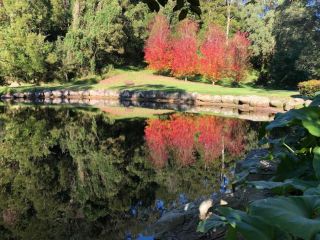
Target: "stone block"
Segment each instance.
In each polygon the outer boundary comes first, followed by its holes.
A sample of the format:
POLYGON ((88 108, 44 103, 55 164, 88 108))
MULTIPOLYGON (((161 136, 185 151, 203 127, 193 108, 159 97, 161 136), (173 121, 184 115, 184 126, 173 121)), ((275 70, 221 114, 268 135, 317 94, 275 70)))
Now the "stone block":
POLYGON ((277 99, 271 99, 270 102, 270 106, 273 107, 279 108, 283 109, 285 102, 285 100, 277 99))
POLYGON ((43 92, 44 98, 51 98, 52 94, 52 91, 45 91, 43 92))
POLYGON ((251 96, 250 99, 249 105, 253 107, 269 107, 270 105, 270 99, 268 97, 256 96, 251 96))
POLYGON ((238 97, 239 101, 239 104, 245 105, 248 104, 249 106, 250 100, 250 96, 240 96, 238 97))
POLYGON ((55 98, 60 98, 64 97, 64 91, 59 90, 56 90, 52 91, 52 97, 55 98))
POLYGON ((238 104, 239 99, 237 97, 230 95, 222 95, 221 98, 222 103, 227 104, 238 104))

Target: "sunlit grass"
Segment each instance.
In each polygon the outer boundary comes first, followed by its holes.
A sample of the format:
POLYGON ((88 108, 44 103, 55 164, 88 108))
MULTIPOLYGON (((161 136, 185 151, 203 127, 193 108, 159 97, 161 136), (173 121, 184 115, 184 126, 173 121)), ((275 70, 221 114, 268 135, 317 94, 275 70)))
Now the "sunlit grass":
POLYGON ((115 69, 111 71, 106 75, 102 76, 91 76, 63 84, 57 82, 51 83, 45 83, 38 86, 27 84, 16 87, 8 88, 10 87, 0 87, 0 93, 2 94, 6 92, 18 92, 39 90, 48 89, 54 90, 55 89, 83 90, 90 89, 107 89, 122 90, 126 89, 131 90, 154 90, 171 91, 194 92, 203 94, 220 95, 255 95, 270 96, 287 97, 295 95, 299 95, 297 91, 277 90, 253 87, 248 84, 243 84, 238 87, 222 86, 205 83, 201 82, 187 81, 176 79, 177 78, 165 77, 155 74, 150 70, 141 70, 133 68, 127 68, 125 69, 115 69), (101 80, 111 78, 111 81, 101 81, 101 80))

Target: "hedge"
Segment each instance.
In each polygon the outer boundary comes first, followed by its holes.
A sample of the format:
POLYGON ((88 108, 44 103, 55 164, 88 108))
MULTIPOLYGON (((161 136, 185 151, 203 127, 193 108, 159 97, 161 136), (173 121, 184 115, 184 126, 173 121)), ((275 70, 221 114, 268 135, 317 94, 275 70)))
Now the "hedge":
POLYGON ((310 80, 308 81, 300 82, 298 85, 299 91, 301 95, 313 98, 319 92, 320 94, 320 80, 310 80))

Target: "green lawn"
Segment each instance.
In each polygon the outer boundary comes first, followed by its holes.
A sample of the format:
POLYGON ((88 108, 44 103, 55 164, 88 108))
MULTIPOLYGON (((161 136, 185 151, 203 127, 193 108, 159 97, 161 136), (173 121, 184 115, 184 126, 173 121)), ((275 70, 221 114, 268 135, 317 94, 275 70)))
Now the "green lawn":
POLYGON ((0 87, 0 94, 6 92, 17 92, 47 89, 60 89, 79 90, 94 89, 135 90, 155 90, 172 91, 195 92, 204 94, 221 95, 253 95, 281 97, 288 97, 300 94, 295 91, 265 89, 261 88, 255 88, 244 84, 237 88, 214 85, 206 83, 195 82, 180 80, 174 78, 161 76, 153 74, 153 72, 149 70, 118 70, 113 71, 109 76, 109 80, 101 81, 102 77, 94 77, 82 79, 69 83, 62 84, 58 83, 42 84, 41 86, 25 85, 18 87, 11 88, 5 87, 0 87))

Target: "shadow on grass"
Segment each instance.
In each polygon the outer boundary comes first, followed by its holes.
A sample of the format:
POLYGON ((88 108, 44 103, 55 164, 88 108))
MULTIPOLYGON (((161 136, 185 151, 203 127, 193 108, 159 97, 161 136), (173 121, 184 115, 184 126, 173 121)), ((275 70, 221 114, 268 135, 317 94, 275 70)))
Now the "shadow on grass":
POLYGON ((182 93, 186 92, 185 90, 177 87, 162 85, 164 84, 144 84, 142 85, 135 85, 131 86, 125 85, 112 87, 111 89, 118 90, 122 90, 139 91, 143 91, 152 90, 170 92, 178 92, 182 93))
MULTIPOLYGON (((187 81, 191 82, 202 83, 211 84, 213 83, 209 80, 198 74, 197 75, 191 76, 187 78, 187 81)), ((184 78, 180 78, 178 79, 185 80, 184 78)))
MULTIPOLYGON (((4 88, 0 89, 0 95, 8 92, 14 93, 15 92, 32 92, 46 90, 72 90, 76 91, 85 90, 89 90, 97 87, 97 84, 100 82, 95 78, 86 78, 88 79, 74 81, 53 86, 52 85, 38 86, 23 86, 12 88, 4 88)), ((282 97, 286 96, 286 97, 290 96, 296 98, 304 98, 295 91, 274 89, 258 86, 251 83, 249 84, 244 83, 237 87, 221 84, 216 86, 232 88, 236 91, 232 94, 239 95, 252 95, 259 94, 268 96, 271 95, 282 97)), ((110 89, 117 90, 129 90, 134 92, 156 90, 154 91, 174 92, 178 92, 183 93, 187 92, 185 85, 177 86, 168 85, 164 84, 148 84, 134 85, 123 84, 123 85, 111 87, 110 89)), ((203 91, 198 89, 196 85, 191 87, 189 87, 191 92, 193 91, 202 93, 203 91)), ((221 89, 216 93, 213 91, 204 92, 205 94, 223 94, 223 89, 221 89)), ((208 88, 215 87, 210 84, 207 84, 208 88)), ((194 81, 198 82, 199 78, 195 78, 194 81)), ((129 65, 128 69, 133 69, 129 65)), ((187 87, 187 83, 192 81, 189 81, 185 83, 187 87)), ((183 83, 183 80, 180 81, 183 83)))
POLYGON ((128 66, 121 66, 117 67, 117 69, 125 71, 132 71, 137 72, 142 70, 146 67, 141 65, 136 66, 130 65, 128 66))
POLYGON ((17 92, 33 92, 45 90, 73 90, 77 91, 84 90, 88 90, 93 88, 92 86, 98 83, 98 80, 94 78, 89 78, 89 79, 73 81, 68 83, 63 84, 54 86, 47 85, 41 86, 23 86, 11 88, 3 89, 4 90, 0 93, 7 93, 8 92, 12 93, 17 92))

